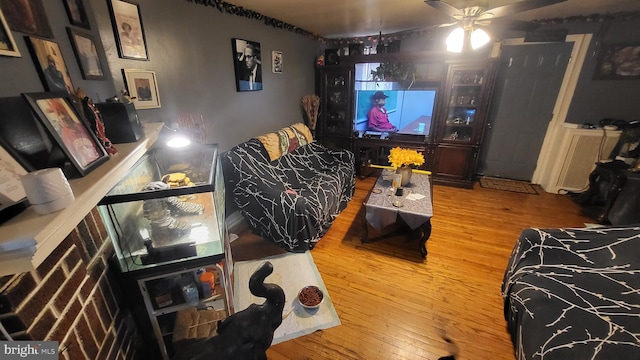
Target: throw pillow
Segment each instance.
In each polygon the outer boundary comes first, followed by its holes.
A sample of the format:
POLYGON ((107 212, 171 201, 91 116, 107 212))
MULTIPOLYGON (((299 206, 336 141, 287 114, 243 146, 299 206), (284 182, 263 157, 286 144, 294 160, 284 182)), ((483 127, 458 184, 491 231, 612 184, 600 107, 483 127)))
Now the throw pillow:
POLYGON ((262 143, 269 155, 271 161, 273 161, 284 155, 293 151, 299 147, 314 141, 310 131, 307 126, 301 123, 296 123, 291 126, 283 128, 275 132, 262 135, 256 138, 262 143))

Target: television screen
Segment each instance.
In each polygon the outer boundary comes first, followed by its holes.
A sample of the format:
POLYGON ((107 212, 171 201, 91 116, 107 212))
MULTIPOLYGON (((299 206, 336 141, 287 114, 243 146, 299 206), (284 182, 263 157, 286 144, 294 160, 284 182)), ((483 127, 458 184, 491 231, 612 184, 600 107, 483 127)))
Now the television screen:
POLYGON ((361 134, 365 132, 384 132, 417 135, 429 135, 433 113, 435 105, 436 89, 406 89, 402 90, 355 90, 355 110, 354 129, 361 134))

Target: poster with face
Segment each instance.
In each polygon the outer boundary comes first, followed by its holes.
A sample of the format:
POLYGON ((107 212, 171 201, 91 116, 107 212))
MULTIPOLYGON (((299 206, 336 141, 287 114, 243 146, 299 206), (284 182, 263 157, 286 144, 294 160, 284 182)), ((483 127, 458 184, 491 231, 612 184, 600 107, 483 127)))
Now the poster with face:
POLYGON ((255 91, 262 90, 263 86, 262 79, 262 63, 261 58, 260 43, 241 39, 232 39, 232 48, 234 59, 234 63, 236 79, 236 85, 237 91, 255 91))

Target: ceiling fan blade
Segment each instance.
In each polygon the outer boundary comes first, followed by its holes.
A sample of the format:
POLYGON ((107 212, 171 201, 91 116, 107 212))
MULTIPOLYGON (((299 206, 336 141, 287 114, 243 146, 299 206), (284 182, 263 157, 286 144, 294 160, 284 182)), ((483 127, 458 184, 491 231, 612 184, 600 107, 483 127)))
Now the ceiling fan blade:
POLYGON ((491 26, 494 27, 513 30, 522 31, 530 31, 534 30, 541 25, 536 23, 526 21, 510 19, 506 19, 502 18, 503 19, 495 19, 491 22, 491 26))
POLYGON ((430 6, 452 17, 457 17, 461 18, 464 17, 464 12, 446 3, 439 0, 425 0, 425 3, 430 6))
POLYGON ((488 20, 493 18, 494 17, 493 13, 486 12, 482 12, 480 15, 476 16, 476 20, 488 20))
POLYGON ((488 26, 492 23, 491 20, 485 19, 487 20, 475 20, 474 23, 475 25, 484 26, 488 26))
POLYGON ((460 24, 457 22, 453 22, 451 23, 441 24, 436 27, 447 27, 456 25, 460 24))
POLYGON ((563 2, 568 0, 525 0, 519 2, 490 9, 486 10, 485 13, 489 13, 493 14, 493 18, 501 17, 511 15, 516 13, 534 9, 548 6, 563 2))

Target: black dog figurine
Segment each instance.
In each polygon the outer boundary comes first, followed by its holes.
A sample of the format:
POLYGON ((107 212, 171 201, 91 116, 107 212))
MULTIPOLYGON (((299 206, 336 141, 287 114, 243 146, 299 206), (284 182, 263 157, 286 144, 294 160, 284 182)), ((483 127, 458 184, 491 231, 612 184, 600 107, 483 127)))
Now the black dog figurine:
POLYGON ((275 329, 279 327, 282 322, 282 315, 285 302, 285 294, 281 287, 275 284, 265 284, 264 279, 273 272, 273 265, 269 262, 265 262, 252 275, 249 281, 249 289, 253 295, 266 298, 265 302, 261 305, 253 304, 246 309, 230 316, 218 322, 218 335, 208 339, 194 339, 182 340, 175 344, 176 354, 172 360, 208 360, 213 359, 228 360, 266 360, 266 350, 270 347, 275 329))

